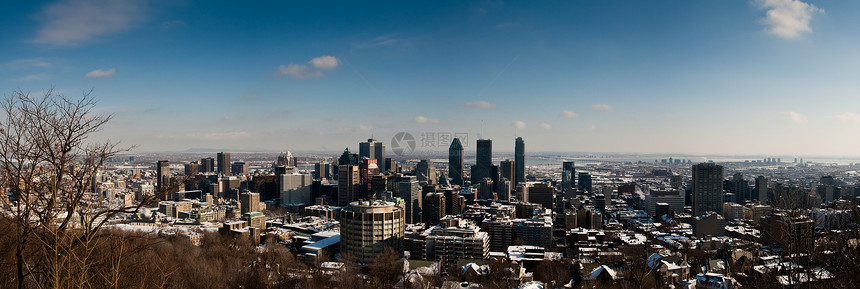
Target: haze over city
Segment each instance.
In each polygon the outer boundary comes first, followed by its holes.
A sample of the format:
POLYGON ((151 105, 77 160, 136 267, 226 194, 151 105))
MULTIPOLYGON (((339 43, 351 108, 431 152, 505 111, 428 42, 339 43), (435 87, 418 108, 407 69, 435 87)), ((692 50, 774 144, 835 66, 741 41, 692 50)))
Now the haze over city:
POLYGON ((0 80, 5 88, 37 93, 51 87, 72 97, 93 88, 101 112, 117 115, 99 136, 137 145, 136 152, 179 151, 196 148, 272 151, 286 150, 339 150, 371 135, 387 142, 400 130, 418 136, 424 132, 469 133, 472 142, 480 136, 503 141, 521 136, 528 140, 529 151, 596 152, 654 152, 856 156, 857 129, 860 124, 858 70, 857 1, 614 1, 504 2, 500 1, 411 3, 389 2, 262 2, 235 8, 230 2, 108 1, 57 0, 8 2, 0 13, 0 80))

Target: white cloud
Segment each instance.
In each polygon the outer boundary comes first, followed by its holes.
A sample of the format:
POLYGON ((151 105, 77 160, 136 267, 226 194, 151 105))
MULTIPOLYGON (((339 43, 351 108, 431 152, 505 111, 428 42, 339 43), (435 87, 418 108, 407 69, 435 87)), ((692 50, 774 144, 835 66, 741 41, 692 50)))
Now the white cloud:
POLYGON ((323 55, 324 56, 317 57, 310 60, 309 63, 314 67, 320 69, 332 69, 337 67, 341 63, 336 57, 323 55))
POLYGON ((518 129, 522 129, 526 128, 526 123, 522 121, 518 120, 513 123, 514 127, 518 129))
POLYGON ((561 116, 568 118, 578 118, 579 116, 579 114, 568 110, 564 110, 563 112, 562 110, 561 116))
POLYGON ((797 0, 759 0, 758 2, 761 8, 767 9, 765 17, 760 20, 768 27, 765 30, 769 33, 784 38, 796 38, 805 32, 812 32, 812 28, 808 25, 813 16, 820 13, 823 14, 824 10, 819 8, 814 5, 797 0))
POLYGON ((607 104, 596 104, 592 106, 592 109, 596 111, 612 111, 614 108, 611 106, 607 104))
POLYGON ((328 56, 325 55, 311 59, 308 63, 309 65, 290 64, 286 66, 280 65, 275 75, 284 75, 299 79, 306 79, 319 77, 323 76, 323 70, 330 70, 335 68, 340 65, 340 60, 333 56, 328 56))
POLYGON ((848 113, 842 113, 844 114, 837 115, 834 117, 838 120, 844 122, 856 123, 860 123, 860 114, 848 113))
POLYGON ((548 130, 552 128, 553 127, 549 124, 544 122, 541 122, 540 125, 541 128, 546 129, 548 130))
POLYGON ((441 121, 438 119, 433 119, 422 116, 417 116, 413 119, 417 123, 438 123, 441 121))
POLYGON ((85 78, 98 78, 109 77, 114 75, 116 71, 114 68, 112 68, 108 70, 94 70, 86 74, 85 78))
POLYGON ((98 37, 124 31, 132 27, 144 18, 147 1, 129 0, 62 0, 45 7, 41 12, 37 14, 36 19, 42 23, 33 42, 40 44, 60 46, 74 46, 83 44, 98 37))
POLYGON ((373 126, 367 125, 360 125, 359 124, 358 129, 362 131, 367 131, 373 128, 371 127, 373 126))
POLYGON ((806 121, 807 120, 806 116, 803 115, 799 113, 792 111, 788 111, 780 113, 785 117, 787 118, 791 121, 797 123, 801 123, 806 121))
POLYGON ((480 101, 467 102, 463 104, 465 106, 471 108, 495 108, 496 104, 482 100, 478 100, 480 101))
POLYGON ((277 74, 282 75, 286 75, 294 78, 301 79, 306 79, 319 77, 323 75, 322 72, 312 69, 305 65, 289 64, 288 66, 280 65, 278 69, 277 74))

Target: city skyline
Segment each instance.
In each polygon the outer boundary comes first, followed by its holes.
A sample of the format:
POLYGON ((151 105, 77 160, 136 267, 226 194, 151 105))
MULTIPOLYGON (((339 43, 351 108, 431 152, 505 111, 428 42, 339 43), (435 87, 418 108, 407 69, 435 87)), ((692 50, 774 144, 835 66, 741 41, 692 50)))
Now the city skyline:
POLYGON ((519 135, 529 142, 528 152, 628 152, 705 154, 829 155, 856 156, 852 143, 860 139, 850 133, 860 125, 860 101, 855 96, 860 90, 855 84, 860 43, 851 36, 859 24, 852 13, 860 3, 777 0, 684 3, 564 2, 519 4, 506 2, 410 4, 372 3, 262 3, 240 7, 208 2, 89 1, 67 0, 12 3, 0 15, 3 42, 0 75, 8 94, 17 88, 34 94, 51 87, 72 97, 92 88, 100 102, 98 112, 116 114, 116 118, 100 134, 144 152, 181 151, 193 148, 233 149, 267 151, 356 149, 356 141, 373 137, 387 144, 397 132, 468 133, 465 150, 472 154, 478 137, 495 140, 499 151, 514 151, 511 141, 519 135))

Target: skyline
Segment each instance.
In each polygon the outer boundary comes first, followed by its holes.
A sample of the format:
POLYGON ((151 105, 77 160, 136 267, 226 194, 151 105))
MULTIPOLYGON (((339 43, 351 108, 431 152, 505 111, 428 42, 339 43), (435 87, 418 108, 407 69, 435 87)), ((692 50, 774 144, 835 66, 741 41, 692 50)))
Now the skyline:
POLYGON ((513 138, 521 135, 529 144, 528 152, 640 152, 644 153, 857 156, 852 144, 860 140, 853 133, 860 125, 857 79, 860 45, 853 33, 860 24, 852 14, 860 3, 777 0, 747 1, 737 3, 668 1, 657 3, 597 2, 509 3, 505 2, 371 3, 261 3, 234 8, 222 2, 96 1, 65 1, 9 3, 0 18, 4 47, 0 48, 0 76, 6 96, 16 89, 35 93, 52 87, 71 97, 93 88, 101 112, 117 114, 102 133, 144 152, 213 148, 269 151, 357 149, 357 143, 372 135, 387 144, 397 132, 462 132, 470 135, 465 150, 473 152, 478 135, 494 140, 499 151, 513 151, 513 138))

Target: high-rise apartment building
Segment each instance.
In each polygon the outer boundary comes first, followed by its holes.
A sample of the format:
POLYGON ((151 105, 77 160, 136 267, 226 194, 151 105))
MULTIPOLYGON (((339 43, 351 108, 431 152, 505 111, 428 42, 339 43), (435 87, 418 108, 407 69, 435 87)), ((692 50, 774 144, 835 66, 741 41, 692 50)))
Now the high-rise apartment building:
POLYGON ((709 211, 716 212, 721 212, 723 200, 723 167, 713 163, 701 163, 692 166, 692 194, 693 216, 700 216, 709 211))
POLYGON ((442 264, 442 268, 447 268, 457 263, 458 260, 479 259, 488 259, 490 250, 489 236, 487 232, 480 231, 480 228, 469 221, 449 216, 442 220, 440 225, 433 228, 430 233, 426 238, 426 243, 428 255, 427 260, 440 260, 442 264))
POLYGON ((259 212, 263 210, 261 206, 259 193, 248 192, 240 193, 240 205, 241 213, 243 214, 251 212, 259 212))
POLYGON ((405 214, 403 209, 390 202, 375 200, 373 201, 359 201, 353 202, 341 209, 340 226, 341 237, 340 242, 340 249, 342 253, 352 254, 358 262, 369 263, 387 246, 402 254, 405 231, 405 214))

